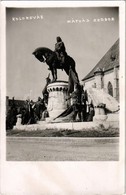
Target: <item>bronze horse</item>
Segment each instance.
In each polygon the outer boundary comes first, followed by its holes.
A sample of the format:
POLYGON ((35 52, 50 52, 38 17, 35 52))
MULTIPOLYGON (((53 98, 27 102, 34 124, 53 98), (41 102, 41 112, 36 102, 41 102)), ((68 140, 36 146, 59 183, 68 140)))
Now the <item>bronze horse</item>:
POLYGON ((64 63, 62 65, 61 62, 58 58, 56 52, 53 51, 48 48, 44 47, 39 47, 41 48, 38 48, 32 53, 39 61, 44 63, 45 61, 48 66, 49 66, 49 70, 51 71, 53 79, 53 81, 56 81, 57 79, 57 69, 61 69, 65 71, 68 76, 69 74, 70 67, 72 69, 76 76, 78 81, 79 81, 77 71, 76 73, 75 67, 75 63, 74 59, 66 54, 65 57, 64 63))

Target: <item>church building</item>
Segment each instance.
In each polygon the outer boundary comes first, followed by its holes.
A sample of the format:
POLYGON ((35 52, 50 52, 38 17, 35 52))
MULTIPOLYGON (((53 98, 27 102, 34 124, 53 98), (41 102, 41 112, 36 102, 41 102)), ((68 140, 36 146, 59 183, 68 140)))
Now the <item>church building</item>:
POLYGON ((102 89, 107 93, 114 97, 118 102, 119 100, 119 66, 120 68, 119 59, 119 38, 115 43, 101 59, 97 64, 82 80, 84 84, 84 88, 87 89, 91 87, 97 88, 98 89, 102 89))

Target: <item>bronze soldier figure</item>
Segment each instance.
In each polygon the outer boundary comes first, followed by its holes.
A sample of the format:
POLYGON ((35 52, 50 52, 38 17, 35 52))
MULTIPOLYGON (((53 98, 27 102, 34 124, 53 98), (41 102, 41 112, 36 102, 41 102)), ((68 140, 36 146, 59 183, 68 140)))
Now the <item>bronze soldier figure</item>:
POLYGON ((82 111, 81 106, 82 108, 81 101, 81 90, 79 84, 76 84, 75 86, 75 90, 73 91, 71 95, 67 100, 71 98, 72 98, 72 102, 73 112, 73 121, 77 121, 76 120, 77 114, 80 122, 81 120, 81 109, 82 111))

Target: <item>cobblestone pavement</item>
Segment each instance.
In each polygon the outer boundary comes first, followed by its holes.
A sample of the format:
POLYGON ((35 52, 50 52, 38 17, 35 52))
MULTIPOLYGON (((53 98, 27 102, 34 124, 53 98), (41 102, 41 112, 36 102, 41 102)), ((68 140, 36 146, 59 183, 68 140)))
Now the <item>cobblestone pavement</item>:
POLYGON ((61 137, 63 138, 57 137, 7 137, 6 154, 6 159, 9 161, 117 161, 119 157, 119 138, 73 138, 61 137))

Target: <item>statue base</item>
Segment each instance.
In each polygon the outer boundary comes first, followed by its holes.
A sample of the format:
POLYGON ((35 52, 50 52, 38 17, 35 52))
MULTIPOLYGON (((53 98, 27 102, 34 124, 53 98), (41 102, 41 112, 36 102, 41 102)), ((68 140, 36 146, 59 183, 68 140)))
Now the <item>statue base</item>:
POLYGON ((49 118, 45 120, 50 121, 54 119, 64 112, 70 105, 70 101, 66 101, 66 98, 67 100, 69 96, 68 89, 68 82, 64 81, 56 81, 52 83, 51 83, 47 86, 47 90, 49 94, 48 103, 47 109, 49 114, 49 118))

